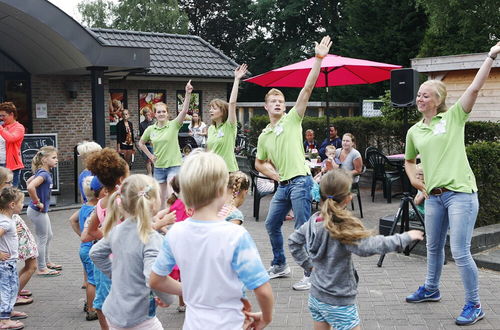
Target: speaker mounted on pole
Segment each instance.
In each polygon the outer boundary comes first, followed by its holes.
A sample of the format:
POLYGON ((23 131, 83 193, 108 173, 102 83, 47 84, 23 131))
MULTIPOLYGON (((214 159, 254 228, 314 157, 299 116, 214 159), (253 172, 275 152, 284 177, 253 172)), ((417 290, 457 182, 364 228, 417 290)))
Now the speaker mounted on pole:
POLYGON ((391 93, 391 101, 393 106, 398 107, 407 107, 412 106, 416 104, 416 97, 418 89, 418 85, 419 81, 418 77, 418 73, 416 70, 409 68, 404 68, 402 69, 396 69, 391 71, 390 89, 391 93))

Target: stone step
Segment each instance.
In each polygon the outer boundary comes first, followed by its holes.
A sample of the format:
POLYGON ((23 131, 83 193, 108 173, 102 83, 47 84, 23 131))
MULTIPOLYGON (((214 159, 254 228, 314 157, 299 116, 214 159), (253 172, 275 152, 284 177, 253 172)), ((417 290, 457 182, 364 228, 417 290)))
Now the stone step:
POLYGON ((498 271, 500 271, 500 244, 495 247, 490 249, 473 255, 473 259, 474 259, 478 267, 498 271))

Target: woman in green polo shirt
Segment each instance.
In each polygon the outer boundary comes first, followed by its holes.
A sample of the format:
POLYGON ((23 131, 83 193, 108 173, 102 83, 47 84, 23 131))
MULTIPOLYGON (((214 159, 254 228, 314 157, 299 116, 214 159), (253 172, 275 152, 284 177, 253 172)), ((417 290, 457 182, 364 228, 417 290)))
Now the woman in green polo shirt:
POLYGON ((157 122, 146 129, 140 139, 138 146, 144 152, 154 165, 154 178, 159 182, 161 190, 161 210, 165 207, 167 197, 171 195, 172 189, 169 184, 171 179, 178 173, 182 162, 182 158, 178 141, 178 133, 183 123, 185 117, 189 108, 189 103, 193 87, 190 80, 186 85, 185 90, 185 96, 182 110, 173 121, 169 121, 168 106, 162 102, 154 104, 153 108, 157 122), (153 145, 153 153, 150 152, 146 146, 147 141, 153 145))
POLYGON ((481 88, 487 79, 493 63, 500 51, 500 41, 491 49, 471 84, 460 98, 451 108, 447 109, 445 102, 447 93, 444 83, 437 80, 428 80, 421 85, 416 98, 418 110, 422 113, 423 119, 410 128, 406 136, 405 168, 412 185, 425 195, 425 225, 427 244, 427 273, 425 284, 406 298, 406 302, 417 303, 427 301, 437 301, 441 299, 439 288, 441 273, 445 256, 444 249, 449 227, 451 252, 459 271, 465 290, 465 306, 455 322, 459 325, 473 324, 484 317, 479 298, 478 271, 470 252, 471 240, 479 206, 475 178, 467 158, 464 142, 464 127, 481 88), (421 163, 425 174, 425 183, 416 176, 416 154, 420 154, 421 163))
POLYGON ((210 102, 210 115, 212 123, 208 130, 208 136, 206 144, 208 149, 221 156, 224 160, 230 173, 238 170, 238 167, 234 151, 237 132, 236 104, 240 79, 246 74, 248 65, 244 64, 235 69, 234 76, 235 76, 233 86, 230 97, 229 104, 221 99, 215 99, 210 102))

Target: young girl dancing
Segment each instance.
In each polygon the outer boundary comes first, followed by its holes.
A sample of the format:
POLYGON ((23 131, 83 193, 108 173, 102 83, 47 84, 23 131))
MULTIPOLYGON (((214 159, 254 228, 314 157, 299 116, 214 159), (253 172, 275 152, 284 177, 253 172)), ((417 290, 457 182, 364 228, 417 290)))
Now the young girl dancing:
POLYGON ((238 208, 243 204, 248 192, 250 185, 250 181, 247 175, 240 171, 230 172, 228 182, 227 191, 229 196, 229 200, 225 203, 223 207, 219 213, 219 216, 223 218, 227 221, 240 225, 244 222, 244 217, 243 213, 238 208))
POLYGON ((39 256, 37 260, 38 268, 37 275, 41 276, 50 277, 61 275, 62 266, 54 263, 50 262, 49 251, 49 245, 53 235, 49 216, 48 215, 53 180, 50 172, 58 163, 57 149, 51 146, 45 146, 40 149, 34 157, 32 161, 32 167, 33 177, 28 184, 27 189, 31 201, 27 209, 27 214, 29 218, 33 223, 35 228, 35 235, 38 247, 39 256))
POLYGON ((358 310, 355 302, 357 291, 358 275, 353 265, 352 254, 367 256, 401 250, 415 240, 423 240, 423 232, 414 230, 391 236, 372 236, 371 232, 364 227, 361 221, 353 216, 346 208, 352 199, 351 192, 352 175, 342 169, 336 169, 326 173, 321 180, 320 189, 322 203, 321 212, 317 212, 303 225, 292 234, 288 240, 290 251, 294 259, 305 271, 312 272, 310 277, 311 285, 309 300, 309 307, 314 323, 314 329, 360 329, 358 310))
POLYGON ((18 287, 19 285, 16 265, 18 256, 18 241, 16 225, 13 215, 21 212, 25 195, 16 188, 8 187, 1 190, 0 195, 0 250, 8 254, 7 260, 0 259, 0 325, 1 329, 21 329, 25 326, 17 319, 26 318, 26 314, 20 315, 12 315, 13 309, 18 293, 18 287))
MULTIPOLYGON (((112 287, 102 309, 111 329, 131 328, 136 329, 164 329, 155 315, 155 303, 148 284, 151 268, 161 246, 162 236, 153 229, 152 217, 159 211, 161 205, 159 184, 148 175, 136 174, 125 179, 119 191, 114 192, 109 199, 108 212, 104 226, 104 238, 94 245, 90 251, 90 255, 96 266, 110 278, 112 277, 112 287), (123 217, 127 217, 120 225, 115 226, 123 217), (117 204, 117 199, 121 196, 121 202, 117 204), (109 254, 113 254, 112 263, 109 254)), ((162 293, 158 293, 159 298, 165 303, 172 303, 174 297, 162 293)))
MULTIPOLYGON (((13 214, 13 219, 15 220, 17 231, 19 244, 18 255, 18 259, 24 262, 24 267, 19 272, 19 290, 16 305, 23 305, 33 303, 32 293, 28 290, 24 290, 24 288, 33 275, 37 268, 36 258, 38 257, 38 249, 34 237, 23 219, 17 214, 13 214)), ((6 187, 12 187, 13 177, 12 171, 4 167, 0 167, 0 190, 6 187)), ((0 250, 1 255, 3 251, 0 250)))
POLYGON ((272 321, 273 297, 268 275, 262 263, 254 241, 244 227, 234 225, 219 218, 217 214, 225 202, 228 179, 228 170, 223 158, 211 152, 196 152, 189 155, 182 166, 179 175, 182 198, 187 207, 194 210, 192 217, 174 225, 167 234, 153 268, 150 284, 153 289, 178 295, 182 294, 187 306, 184 329, 242 329, 245 318, 242 301, 243 285, 248 289, 254 291, 263 313, 245 314, 253 320, 253 326, 260 330, 272 321), (183 275, 182 285, 168 276, 176 263, 183 275))

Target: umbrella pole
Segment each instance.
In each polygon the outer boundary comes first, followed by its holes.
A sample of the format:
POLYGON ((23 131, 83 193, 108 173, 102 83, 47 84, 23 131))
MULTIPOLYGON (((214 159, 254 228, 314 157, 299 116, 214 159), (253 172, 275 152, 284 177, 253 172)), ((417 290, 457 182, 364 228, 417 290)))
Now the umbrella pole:
POLYGON ((325 74, 326 95, 326 102, 325 111, 326 115, 327 129, 329 126, 329 105, 328 88, 328 73, 325 69, 325 71, 321 71, 325 74))

